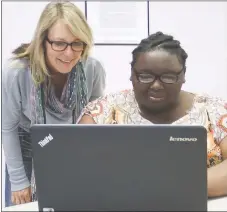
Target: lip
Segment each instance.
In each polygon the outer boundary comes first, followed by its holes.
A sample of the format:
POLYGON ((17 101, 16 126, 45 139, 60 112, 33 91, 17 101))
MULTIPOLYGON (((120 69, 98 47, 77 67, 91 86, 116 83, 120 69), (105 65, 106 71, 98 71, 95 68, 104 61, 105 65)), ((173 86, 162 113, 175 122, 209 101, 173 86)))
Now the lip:
POLYGON ((166 98, 162 97, 157 97, 149 96, 149 99, 155 102, 160 102, 164 100, 166 98))
POLYGON ((59 64, 60 65, 65 68, 67 69, 71 68, 72 64, 73 64, 71 59, 71 61, 64 62, 66 61, 59 59, 58 58, 59 64))
POLYGON ((153 101, 158 102, 163 101, 165 98, 165 96, 160 94, 154 93, 148 93, 148 98, 153 101))
POLYGON ((57 59, 64 64, 69 64, 73 61, 71 60, 67 61, 69 60, 67 60, 57 59))

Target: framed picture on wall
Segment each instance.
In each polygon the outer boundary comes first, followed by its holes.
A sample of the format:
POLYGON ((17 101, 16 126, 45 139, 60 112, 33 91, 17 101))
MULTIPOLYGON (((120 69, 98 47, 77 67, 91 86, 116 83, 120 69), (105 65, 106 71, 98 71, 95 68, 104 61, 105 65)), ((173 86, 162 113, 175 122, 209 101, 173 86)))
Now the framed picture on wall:
POLYGON ((148 5, 146 1, 136 2, 91 2, 87 1, 87 19, 93 31, 95 43, 100 43, 107 44, 105 43, 116 44, 135 44, 139 43, 142 39, 148 35, 148 5))

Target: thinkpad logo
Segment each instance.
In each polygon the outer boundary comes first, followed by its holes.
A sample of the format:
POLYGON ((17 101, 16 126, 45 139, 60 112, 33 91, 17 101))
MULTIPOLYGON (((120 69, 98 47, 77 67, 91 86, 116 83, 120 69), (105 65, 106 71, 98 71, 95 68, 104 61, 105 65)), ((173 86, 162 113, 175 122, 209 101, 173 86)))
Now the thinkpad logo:
POLYGON ((174 137, 170 136, 170 137, 169 141, 174 142, 188 141, 191 141, 196 142, 197 140, 197 138, 188 138, 174 137))
POLYGON ((49 142, 53 140, 53 136, 50 134, 47 136, 42 140, 37 143, 42 147, 43 147, 49 143, 49 142))

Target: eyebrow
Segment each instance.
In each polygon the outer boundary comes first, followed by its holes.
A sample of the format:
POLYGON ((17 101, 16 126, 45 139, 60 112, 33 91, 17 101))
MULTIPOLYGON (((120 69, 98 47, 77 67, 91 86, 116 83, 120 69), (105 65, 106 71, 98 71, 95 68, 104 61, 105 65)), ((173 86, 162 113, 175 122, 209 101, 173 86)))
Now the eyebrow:
MULTIPOLYGON (((65 42, 69 42, 63 38, 57 37, 53 39, 63 41, 65 42)), ((70 43, 75 42, 83 42, 78 38, 76 38, 70 43)))
POLYGON ((135 72, 144 72, 142 73, 152 72, 152 70, 150 69, 134 69, 135 72))
POLYGON ((65 41, 66 43, 66 40, 62 38, 58 37, 54 38, 56 40, 65 41))
POLYGON ((61 41, 67 43, 81 42, 83 42, 77 38, 73 41, 71 42, 69 42, 63 38, 59 37, 54 37, 56 38, 50 38, 51 41, 61 41))
MULTIPOLYGON (((177 72, 174 70, 166 69, 168 70, 163 70, 163 73, 161 74, 180 74, 184 69, 183 67, 182 69, 177 71, 177 72)), ((135 69, 134 68, 135 72, 148 74, 153 73, 153 70, 151 69, 141 69, 137 70, 139 69, 135 69)))

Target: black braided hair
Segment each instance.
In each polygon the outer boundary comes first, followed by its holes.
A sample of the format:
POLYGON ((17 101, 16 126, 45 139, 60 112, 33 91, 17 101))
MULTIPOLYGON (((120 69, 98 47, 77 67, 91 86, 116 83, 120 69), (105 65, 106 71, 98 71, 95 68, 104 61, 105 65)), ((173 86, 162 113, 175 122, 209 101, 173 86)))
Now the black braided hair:
POLYGON ((183 67, 186 71, 186 60, 188 56, 184 49, 181 46, 179 41, 174 39, 173 36, 165 34, 159 31, 142 40, 141 41, 139 45, 132 51, 133 59, 131 63, 131 69, 135 65, 137 58, 140 53, 143 53, 159 49, 165 50, 171 54, 175 54, 176 55, 183 66, 183 67))

